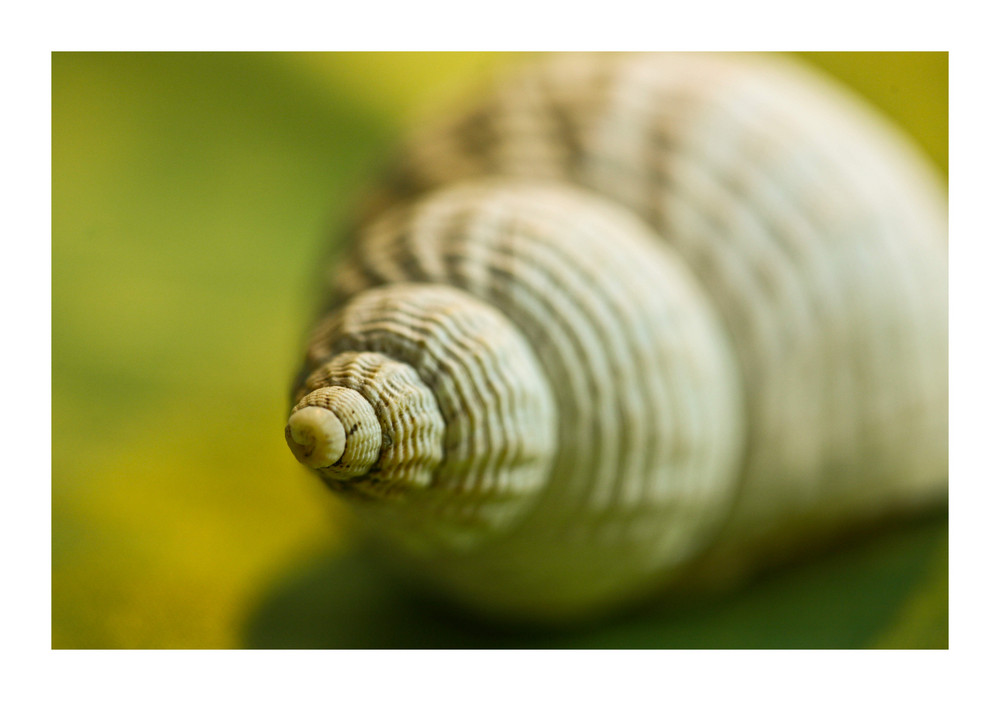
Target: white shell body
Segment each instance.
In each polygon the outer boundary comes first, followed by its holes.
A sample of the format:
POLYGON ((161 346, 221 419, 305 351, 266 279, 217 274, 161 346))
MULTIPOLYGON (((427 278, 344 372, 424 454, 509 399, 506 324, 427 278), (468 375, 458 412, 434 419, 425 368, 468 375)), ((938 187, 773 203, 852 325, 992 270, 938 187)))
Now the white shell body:
POLYGON ((337 415, 334 453, 347 456, 317 471, 355 506, 360 519, 402 570, 473 609, 505 617, 564 618, 602 612, 661 585, 724 575, 846 528, 943 499, 947 483, 947 243, 944 192, 930 170, 893 129, 828 82, 787 61, 755 55, 559 55, 498 83, 478 105, 416 138, 359 220, 350 252, 331 267, 329 299, 312 335, 294 399, 301 423, 337 415))

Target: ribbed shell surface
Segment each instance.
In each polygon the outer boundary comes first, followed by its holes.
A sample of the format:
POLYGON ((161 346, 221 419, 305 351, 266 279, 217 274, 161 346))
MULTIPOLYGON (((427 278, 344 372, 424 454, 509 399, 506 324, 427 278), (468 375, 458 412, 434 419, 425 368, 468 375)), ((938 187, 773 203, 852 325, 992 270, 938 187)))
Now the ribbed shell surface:
POLYGON ((332 385, 352 388, 370 400, 381 425, 382 446, 377 463, 357 478, 328 480, 329 485, 362 500, 360 513, 370 524, 422 558, 465 551, 505 529, 507 523, 531 506, 548 481, 556 448, 555 409, 548 381, 521 333, 500 313, 454 286, 414 284, 411 279, 363 290, 316 328, 309 355, 318 365, 302 387, 303 403, 332 385))
MULTIPOLYGON (((407 281, 453 286, 496 310, 525 338, 552 394, 558 431, 551 472, 532 505, 474 549, 406 560, 414 570, 474 608, 534 616, 564 616, 604 607, 701 559, 711 569, 738 569, 738 562, 850 523, 942 497, 947 483, 947 296, 946 221, 941 188, 926 166, 879 118, 817 76, 784 61, 755 56, 605 55, 555 57, 499 82, 477 105, 416 137, 361 219, 351 254, 330 268, 330 315, 367 290, 407 281)), ((320 321, 304 374, 326 361, 331 336, 320 321)))
POLYGON ((560 55, 500 81, 473 107, 414 139, 381 202, 393 202, 488 173, 575 183, 622 204, 646 220, 686 264, 725 322, 745 387, 749 428, 744 482, 727 537, 741 550, 745 541, 765 542, 797 527, 829 525, 942 495, 947 471, 947 225, 943 187, 913 147, 875 113, 825 79, 789 60, 753 55, 680 54, 560 55))
MULTIPOLYGON (((366 230, 334 276, 338 299, 354 300, 405 281, 445 285, 462 290, 500 312, 526 337, 553 393, 559 425, 551 473, 525 518, 460 555, 450 552, 414 566, 469 603, 553 615, 611 598, 678 564, 706 546, 728 512, 738 478, 743 438, 741 393, 735 362, 718 318, 686 269, 639 220, 620 207, 580 190, 552 183, 500 179, 466 183, 443 189, 411 206, 393 211, 366 230)), ((310 347, 316 363, 330 353, 326 339, 353 337, 321 324, 310 347)))

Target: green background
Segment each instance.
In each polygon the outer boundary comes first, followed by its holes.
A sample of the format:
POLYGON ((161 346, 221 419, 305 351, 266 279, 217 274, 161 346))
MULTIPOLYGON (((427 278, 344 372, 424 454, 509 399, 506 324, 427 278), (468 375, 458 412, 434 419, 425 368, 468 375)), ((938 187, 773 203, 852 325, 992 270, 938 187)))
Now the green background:
MULTIPOLYGON (((313 275, 329 234, 404 132, 499 66, 525 57, 500 54, 201 54, 57 53, 52 56, 52 641, 54 648, 438 647, 947 647, 947 529, 945 513, 886 530, 771 573, 739 592, 706 601, 651 608, 595 628, 558 632, 489 630, 449 616, 397 592, 353 554, 343 533, 344 512, 290 456, 282 438, 288 383, 301 352, 299 341, 312 313, 313 275)), ((804 55, 849 83, 906 127, 945 173, 947 165, 947 53, 834 54, 804 55)))

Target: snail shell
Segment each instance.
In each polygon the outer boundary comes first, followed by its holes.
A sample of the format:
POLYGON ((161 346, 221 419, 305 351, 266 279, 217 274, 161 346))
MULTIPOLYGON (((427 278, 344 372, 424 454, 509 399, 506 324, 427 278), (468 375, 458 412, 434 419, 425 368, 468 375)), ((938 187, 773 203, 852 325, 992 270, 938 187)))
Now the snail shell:
POLYGON ((947 482, 947 246, 944 191, 926 164, 893 128, 823 79, 788 61, 758 55, 558 55, 498 82, 478 104, 416 137, 359 216, 349 252, 331 265, 326 302, 308 342, 285 437, 296 456, 353 506, 359 522, 401 571, 473 610, 507 617, 562 619, 601 613, 665 585, 722 578, 846 528, 944 499, 947 482))

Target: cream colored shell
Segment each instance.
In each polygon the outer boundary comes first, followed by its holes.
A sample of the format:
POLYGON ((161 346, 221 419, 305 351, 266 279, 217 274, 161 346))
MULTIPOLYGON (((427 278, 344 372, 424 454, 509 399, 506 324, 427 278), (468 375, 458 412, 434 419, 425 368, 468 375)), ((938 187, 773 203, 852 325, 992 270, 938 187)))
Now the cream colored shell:
POLYGON ((312 334, 286 434, 293 451, 354 506, 359 519, 398 569, 446 596, 484 613, 533 619, 597 614, 660 586, 720 577, 829 533, 943 498, 947 480, 947 299, 945 213, 941 188, 909 146, 877 117, 820 78, 784 61, 759 56, 604 55, 555 57, 502 81, 477 105, 416 138, 359 220, 350 252, 331 267, 329 301, 312 334))

